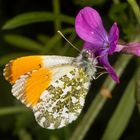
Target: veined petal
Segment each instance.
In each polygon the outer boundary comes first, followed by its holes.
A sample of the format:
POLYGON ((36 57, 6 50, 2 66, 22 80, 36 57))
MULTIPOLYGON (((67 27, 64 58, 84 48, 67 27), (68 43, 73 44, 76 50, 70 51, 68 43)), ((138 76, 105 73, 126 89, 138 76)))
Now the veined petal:
POLYGON ((131 54, 138 56, 140 56, 140 42, 134 42, 124 45, 118 44, 115 50, 115 52, 121 52, 131 54))
POLYGON ((84 40, 85 42, 89 42, 96 46, 102 46, 103 44, 108 42, 108 37, 106 31, 103 26, 102 21, 100 16, 96 10, 90 7, 85 7, 84 9, 80 10, 81 11, 77 14, 75 22, 75 27, 76 31, 80 38, 84 40))
POLYGON ((109 54, 113 54, 116 48, 117 42, 118 44, 119 34, 119 30, 117 26, 117 25, 116 21, 112 26, 109 33, 109 48, 108 52, 109 54))
POLYGON ((119 83, 119 79, 116 73, 113 68, 110 64, 108 58, 108 53, 107 55, 105 51, 101 51, 103 52, 100 52, 99 62, 102 66, 103 64, 103 66, 110 75, 112 78, 112 79, 118 83, 119 83))
POLYGON ((92 51, 97 58, 98 56, 98 59, 99 63, 103 66, 110 75, 114 81, 117 81, 115 82, 119 83, 119 79, 117 75, 114 70, 110 64, 108 60, 108 51, 107 50, 103 50, 103 48, 98 46, 99 47, 92 45, 94 44, 88 43, 90 42, 85 42, 83 46, 83 49, 86 49, 92 51))
MULTIPOLYGON (((85 49, 89 50, 94 51, 100 48, 96 46, 91 43, 87 42, 85 42, 83 46, 83 49, 85 49)), ((93 53, 94 53, 94 52, 93 51, 93 53)))
POLYGON ((95 57, 98 57, 100 53, 100 52, 105 51, 107 52, 106 49, 105 49, 101 46, 96 46, 91 43, 87 42, 85 42, 83 46, 83 49, 85 49, 89 50, 93 53, 95 57))

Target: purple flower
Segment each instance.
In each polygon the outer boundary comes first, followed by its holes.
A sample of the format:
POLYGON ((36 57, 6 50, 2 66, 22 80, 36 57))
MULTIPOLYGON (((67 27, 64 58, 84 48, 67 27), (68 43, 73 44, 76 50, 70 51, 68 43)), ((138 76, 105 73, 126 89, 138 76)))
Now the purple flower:
POLYGON ((79 37, 85 41, 83 48, 83 49, 87 49, 91 51, 96 55, 94 56, 98 56, 98 60, 101 65, 103 65, 103 66, 110 75, 114 81, 115 80, 118 84, 119 83, 119 79, 117 75, 114 70, 110 64, 108 59, 108 55, 111 55, 115 52, 121 52, 133 54, 139 56, 140 56, 140 43, 130 43, 126 45, 122 45, 118 44, 119 34, 119 30, 117 26, 117 24, 115 21, 114 23, 110 29, 109 33, 107 33, 103 25, 101 17, 95 9, 88 7, 83 8, 85 9, 80 10, 80 11, 76 17, 75 24, 75 28, 77 33, 79 37))
POLYGON ((120 52, 120 51, 124 53, 132 54, 138 56, 140 56, 140 43, 138 42, 132 42, 127 44, 121 45, 122 44, 117 44, 117 46, 115 50, 115 52, 120 52))

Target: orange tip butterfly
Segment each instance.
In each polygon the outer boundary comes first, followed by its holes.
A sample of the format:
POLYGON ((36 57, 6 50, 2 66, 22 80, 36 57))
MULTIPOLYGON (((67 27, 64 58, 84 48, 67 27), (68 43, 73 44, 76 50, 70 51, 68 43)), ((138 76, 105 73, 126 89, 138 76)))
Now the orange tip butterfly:
POLYGON ((90 85, 90 81, 95 78, 96 66, 97 62, 96 59, 90 51, 86 50, 82 50, 77 58, 72 57, 58 56, 52 55, 54 56, 27 56, 15 59, 11 61, 5 66, 4 73, 5 79, 9 81, 12 85, 12 94, 19 100, 28 107, 29 107, 33 110, 35 118, 39 125, 47 129, 56 129, 61 128, 67 125, 73 121, 77 119, 77 118, 81 112, 85 102, 85 98, 87 94, 90 85))

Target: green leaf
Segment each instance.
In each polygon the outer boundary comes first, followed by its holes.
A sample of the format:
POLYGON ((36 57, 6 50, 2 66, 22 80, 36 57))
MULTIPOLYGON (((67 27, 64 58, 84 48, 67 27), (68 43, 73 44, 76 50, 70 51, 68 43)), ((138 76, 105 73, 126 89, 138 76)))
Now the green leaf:
POLYGON ((54 13, 48 12, 31 12, 29 13, 25 13, 17 16, 5 23, 5 25, 1 28, 6 29, 12 29, 26 25, 39 22, 44 22, 49 21, 60 20, 60 21, 65 23, 74 24, 74 19, 75 18, 64 15, 60 14, 62 15, 55 15, 54 13))
MULTIPOLYGON (((70 44, 67 41, 64 46, 65 49, 62 50, 62 53, 65 54, 67 53, 69 55, 70 54, 70 48, 72 48, 70 44)), ((75 33, 72 33, 68 39, 70 43, 71 42, 73 44, 74 40, 76 39, 76 34, 75 33)), ((80 46, 79 44, 76 46, 77 49, 78 49, 77 46, 80 46)), ((73 50, 74 50, 74 47, 73 50)), ((78 43, 78 41, 77 42, 78 43)), ((81 46, 82 46, 82 45, 81 46)))
POLYGON ((60 139, 56 136, 52 134, 50 137, 50 140, 58 140, 60 139))
POLYGON ((22 129, 27 127, 32 124, 34 119, 32 111, 26 111, 28 112, 24 112, 18 115, 16 120, 15 121, 15 132, 17 132, 22 129))
POLYGON ((29 133, 30 132, 24 129, 23 129, 19 131, 18 136, 19 134, 19 139, 22 140, 32 140, 31 134, 29 133))
POLYGON ((9 62, 9 61, 18 57, 29 55, 29 53, 25 52, 26 53, 23 52, 21 53, 13 53, 5 55, 0 57, 0 66, 2 66, 9 62))
POLYGON ((23 36, 12 34, 8 35, 5 35, 4 37, 5 41, 6 41, 16 47, 28 50, 35 51, 41 51, 44 46, 33 40, 23 36))
POLYGON ((136 0, 127 0, 127 1, 130 5, 131 6, 136 17, 139 24, 140 26, 140 9, 138 4, 136 0))
POLYGON ((79 5, 82 6, 90 6, 101 5, 105 3, 107 1, 105 0, 75 0, 77 1, 74 0, 74 3, 79 5))
POLYGON ((127 126, 128 123, 133 112, 135 105, 134 95, 135 91, 135 82, 134 77, 129 83, 119 103, 119 104, 116 109, 114 113, 113 114, 113 115, 109 121, 109 122, 103 135, 102 140, 118 140, 121 136, 127 126))
POLYGON ((48 52, 54 47, 56 47, 54 49, 59 46, 55 46, 57 42, 58 43, 61 39, 60 35, 56 34, 51 38, 50 38, 48 42, 46 43, 46 47, 44 47, 43 51, 42 49, 42 54, 46 54, 48 52))
POLYGON ((0 110, 0 116, 7 115, 9 115, 22 112, 28 111, 28 109, 24 107, 1 107, 0 110))
MULTIPOLYGON (((54 49, 56 48, 57 49, 57 52, 59 50, 57 44, 63 38, 57 32, 52 38, 49 39, 49 41, 46 43, 46 45, 45 45, 46 47, 44 47, 44 49, 42 50, 42 54, 46 54, 51 49, 54 47, 54 49), (56 47, 57 47, 57 48, 56 47)), ((74 29, 73 28, 67 28, 68 29, 62 30, 62 33, 65 35, 65 34, 72 34, 74 32, 74 29)), ((62 48, 62 47, 61 48, 62 48)), ((61 50, 60 51, 61 51, 61 50)))
POLYGON ((126 3, 121 3, 119 4, 113 4, 110 9, 109 14, 110 18, 114 21, 118 21, 116 22, 122 25, 125 26, 126 26, 127 23, 128 25, 129 20, 127 16, 125 11, 128 6, 128 4, 126 3))
POLYGON ((44 45, 46 45, 50 38, 50 37, 44 34, 38 34, 37 36, 37 40, 38 40, 44 45))
POLYGON ((114 4, 119 4, 120 2, 120 0, 113 0, 114 4))

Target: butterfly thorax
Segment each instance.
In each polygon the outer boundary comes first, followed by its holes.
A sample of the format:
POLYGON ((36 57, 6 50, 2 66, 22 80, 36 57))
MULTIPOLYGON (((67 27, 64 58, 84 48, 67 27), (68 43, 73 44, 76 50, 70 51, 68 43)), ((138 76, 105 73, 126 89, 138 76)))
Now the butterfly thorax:
POLYGON ((78 68, 82 68, 86 73, 91 80, 95 77, 96 67, 97 61, 95 57, 91 51, 84 49, 83 49, 80 54, 79 56, 74 59, 73 64, 78 66, 78 68))

